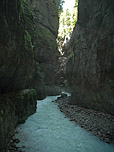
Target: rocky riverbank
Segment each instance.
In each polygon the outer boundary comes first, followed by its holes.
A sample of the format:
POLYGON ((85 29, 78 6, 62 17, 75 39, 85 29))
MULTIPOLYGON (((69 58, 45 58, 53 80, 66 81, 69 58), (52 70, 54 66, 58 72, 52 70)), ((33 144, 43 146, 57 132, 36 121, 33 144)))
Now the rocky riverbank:
POLYGON ((103 113, 89 109, 87 109, 80 107, 76 105, 70 105, 69 103, 70 97, 63 97, 65 98, 60 98, 55 102, 57 103, 59 108, 60 108, 60 111, 64 113, 70 120, 70 121, 74 121, 81 127, 85 129, 90 132, 96 136, 98 136, 101 140, 106 142, 110 144, 114 144, 114 117, 111 115, 103 113))

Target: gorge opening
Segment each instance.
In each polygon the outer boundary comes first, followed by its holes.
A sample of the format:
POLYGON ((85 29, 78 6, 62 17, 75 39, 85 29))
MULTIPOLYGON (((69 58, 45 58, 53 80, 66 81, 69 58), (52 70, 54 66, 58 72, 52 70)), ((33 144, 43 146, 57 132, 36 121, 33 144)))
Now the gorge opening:
POLYGON ((78 0, 74 0, 70 1, 71 0, 67 0, 63 1, 62 7, 59 11, 59 23, 58 36, 57 38, 58 48, 61 55, 64 55, 65 51, 64 53, 63 49, 67 44, 70 40, 73 30, 77 21, 78 11, 78 0))
POLYGON ((66 73, 66 69, 67 63, 69 59, 69 57, 70 59, 72 55, 73 57, 73 52, 71 52, 70 45, 70 40, 75 26, 77 21, 78 15, 78 0, 74 0, 70 1, 71 0, 64 0, 66 1, 61 1, 62 5, 61 9, 59 11, 59 25, 57 41, 58 46, 58 50, 60 55, 58 59, 59 66, 58 75, 59 83, 61 87, 65 86, 64 87, 69 85, 67 80, 68 78, 66 77, 68 77, 66 73))

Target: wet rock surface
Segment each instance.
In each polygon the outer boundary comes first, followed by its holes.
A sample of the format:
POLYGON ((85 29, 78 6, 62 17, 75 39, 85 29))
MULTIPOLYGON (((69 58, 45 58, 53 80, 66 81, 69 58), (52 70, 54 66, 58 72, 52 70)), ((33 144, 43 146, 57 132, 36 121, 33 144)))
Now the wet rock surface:
POLYGON ((15 130, 15 126, 16 128, 17 124, 24 123, 28 116, 29 116, 34 113, 35 113, 36 109, 36 91, 33 89, 28 89, 24 90, 21 90, 23 91, 13 93, 5 94, 0 97, 0 152, 4 152, 5 149, 6 151, 10 144, 10 148, 9 149, 14 151, 18 150, 18 149, 15 144, 15 143, 19 142, 19 140, 13 137, 15 130), (11 142, 10 140, 11 138, 11 142))
POLYGON ((60 99, 56 100, 56 104, 57 103, 59 107, 61 112, 62 112, 68 117, 70 121, 74 121, 80 126, 88 131, 93 133, 94 135, 99 137, 102 140, 108 143, 113 144, 114 144, 114 117, 112 115, 106 114, 96 111, 88 109, 83 108, 76 105, 70 105, 69 103, 70 97, 66 97, 68 98, 60 99))
MULTIPOLYGON (((17 146, 17 144, 21 141, 19 139, 14 136, 12 136, 14 137, 10 140, 7 152, 26 152, 23 150, 21 150, 25 148, 25 146, 21 147, 17 146)), ((15 133, 17 133, 16 131, 15 133)))

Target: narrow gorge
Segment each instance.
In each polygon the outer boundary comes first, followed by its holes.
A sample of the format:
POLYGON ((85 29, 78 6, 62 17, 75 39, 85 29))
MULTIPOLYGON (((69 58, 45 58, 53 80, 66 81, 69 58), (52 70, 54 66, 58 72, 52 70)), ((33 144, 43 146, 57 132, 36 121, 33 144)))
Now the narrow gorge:
MULTIPOLYGON (((63 117, 73 117, 71 121, 74 119, 73 113, 70 114, 74 106, 84 109, 90 110, 89 112, 99 113, 104 116, 103 118, 109 119, 110 123, 107 128, 109 138, 105 142, 109 141, 108 143, 114 144, 114 65, 114 8, 114 4, 112 0, 98 0, 94 1, 90 0, 85 1, 83 0, 79 0, 77 5, 78 9, 78 13, 77 20, 75 14, 73 22, 74 26, 72 35, 70 31, 71 38, 62 49, 64 50, 62 55, 58 50, 58 45, 60 40, 58 37, 58 33, 60 17, 62 10, 63 0, 14 0, 10 1, 6 0, 0 0, 0 22, 1 20, 0 29, 0 152, 15 152, 10 149, 10 144, 15 134, 15 130, 18 125, 24 123, 30 115, 34 114, 37 110, 36 116, 40 117, 42 115, 37 111, 40 105, 36 103, 40 100, 41 105, 47 99, 46 96, 62 95, 61 96, 57 96, 60 109, 67 116, 62 116, 58 112, 56 113, 62 122, 63 117), (71 91, 71 97, 67 97, 65 93, 60 92, 65 89, 71 91)), ((43 109, 43 114, 49 114, 49 118, 57 107, 49 102, 49 105, 46 105, 47 109, 43 109), (55 108, 47 112, 48 108, 55 108)), ((86 151, 80 151, 80 147, 72 146, 71 152, 75 152, 77 149, 80 152, 88 152, 86 151)), ((76 131, 68 121, 63 124, 71 126, 71 134, 74 130, 76 137, 76 131)), ((111 148, 109 145, 109 149, 113 152, 114 150, 113 145, 111 148)), ((40 118, 36 122, 40 123, 41 122, 40 118)), ((99 122, 102 129, 103 124, 99 122)), ((81 127, 85 125, 79 123, 81 127)), ((56 100, 55 96, 52 100, 56 100)), ((108 152, 108 145, 107 148, 106 152, 108 152)), ((48 121, 52 124, 54 122, 48 121)), ((76 142, 73 141, 72 145, 76 142)), ((74 120, 76 121, 78 124, 78 120, 74 120)), ((56 152, 57 150, 52 149, 56 152)), ((99 150, 98 152, 103 152, 99 150)))

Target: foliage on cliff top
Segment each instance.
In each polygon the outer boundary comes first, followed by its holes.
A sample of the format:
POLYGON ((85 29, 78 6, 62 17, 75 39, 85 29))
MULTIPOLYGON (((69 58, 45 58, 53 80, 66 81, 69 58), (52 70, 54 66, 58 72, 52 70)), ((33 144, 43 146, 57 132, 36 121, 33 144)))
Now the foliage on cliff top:
POLYGON ((75 3, 73 7, 73 10, 71 11, 68 9, 63 9, 60 14, 59 20, 59 24, 58 37, 57 39, 59 51, 62 52, 62 49, 65 43, 66 43, 70 40, 72 33, 73 30, 77 21, 77 12, 78 12, 77 8, 78 4, 78 0, 75 0, 75 3))

